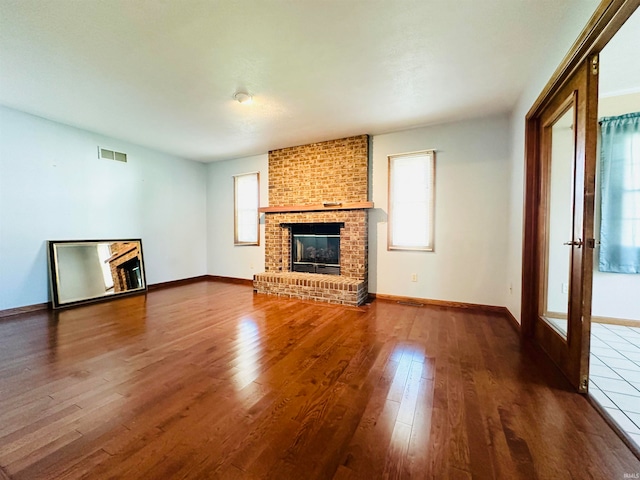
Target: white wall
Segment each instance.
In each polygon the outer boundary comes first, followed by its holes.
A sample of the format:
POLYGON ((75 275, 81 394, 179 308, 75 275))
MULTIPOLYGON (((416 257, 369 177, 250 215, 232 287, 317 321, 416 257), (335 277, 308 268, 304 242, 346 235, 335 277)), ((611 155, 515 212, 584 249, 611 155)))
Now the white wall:
MULTIPOLYGON (((254 273, 264 271, 264 226, 262 218, 260 246, 233 246, 233 175, 256 171, 261 173, 261 205, 268 205, 268 154, 204 165, 172 157, 2 107, 0 111, 0 219, 1 310, 48 301, 45 240, 50 239, 73 239, 139 237, 143 239, 148 281, 154 283, 207 274, 250 279, 254 273), (97 145, 129 153, 128 164, 97 159, 97 145)), ((376 136, 372 140, 372 198, 378 207, 371 214, 370 264, 371 292, 497 305, 503 305, 505 229, 506 202, 507 118, 501 116, 376 136), (387 154, 437 147, 436 188, 436 249, 434 253, 386 251, 386 196, 387 154), (410 282, 411 273, 418 273, 418 282, 410 282)))
POLYGON ((373 174, 372 197, 375 207, 369 214, 369 291, 373 293, 504 306, 505 262, 508 202, 508 118, 504 115, 467 121, 374 136, 372 159, 373 174), (387 207, 388 155, 436 148, 435 252, 387 251, 387 207), (418 282, 411 282, 412 273, 417 273, 418 282))
POLYGON ((571 3, 561 25, 561 30, 556 32, 545 32, 547 43, 544 57, 536 62, 537 67, 536 75, 532 77, 512 112, 511 119, 511 161, 509 167, 510 186, 508 222, 507 277, 508 292, 505 304, 516 319, 520 321, 521 310, 522 278, 524 183, 525 116, 582 30, 597 7, 599 0, 583 0, 571 3))
POLYGON ((142 238, 147 277, 150 284, 206 274, 206 166, 6 108, 0 106, 0 310, 46 302, 49 298, 45 240, 84 239, 142 238), (97 145, 128 153, 128 164, 97 158, 97 145))
POLYGON ((261 215, 260 226, 260 246, 234 246, 234 206, 233 175, 255 172, 260 172, 260 206, 269 206, 268 193, 268 154, 261 155, 219 162, 215 162, 208 165, 207 184, 207 234, 208 242, 207 270, 208 274, 235 278, 252 279, 255 273, 264 272, 264 214, 261 215))

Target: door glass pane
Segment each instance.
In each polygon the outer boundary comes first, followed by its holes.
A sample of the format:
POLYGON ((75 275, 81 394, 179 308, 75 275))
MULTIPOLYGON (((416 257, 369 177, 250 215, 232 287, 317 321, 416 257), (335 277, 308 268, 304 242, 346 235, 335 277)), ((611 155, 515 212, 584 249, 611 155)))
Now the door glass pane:
POLYGON ((574 158, 575 140, 573 127, 574 111, 572 106, 550 128, 550 156, 547 225, 546 270, 545 283, 542 317, 566 338, 567 328, 572 247, 564 244, 573 239, 574 158))

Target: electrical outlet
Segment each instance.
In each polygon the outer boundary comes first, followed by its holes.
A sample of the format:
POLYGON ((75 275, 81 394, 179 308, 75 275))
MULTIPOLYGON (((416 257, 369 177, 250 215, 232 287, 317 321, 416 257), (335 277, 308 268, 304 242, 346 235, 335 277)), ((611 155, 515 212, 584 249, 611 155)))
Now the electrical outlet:
POLYGON ((417 282, 417 273, 412 273, 411 277, 411 281, 413 282, 417 282))
POLYGON ((563 294, 567 294, 568 292, 568 283, 562 283, 562 285, 561 290, 563 294))

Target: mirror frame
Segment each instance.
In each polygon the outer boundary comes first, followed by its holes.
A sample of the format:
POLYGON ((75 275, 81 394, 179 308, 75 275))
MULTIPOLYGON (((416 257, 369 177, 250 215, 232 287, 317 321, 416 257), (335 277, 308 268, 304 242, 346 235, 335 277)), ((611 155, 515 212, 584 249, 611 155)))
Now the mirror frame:
POLYGON ((49 281, 51 297, 51 304, 53 309, 58 309, 87 304, 101 302, 132 295, 147 294, 148 288, 143 253, 142 239, 137 238, 135 239, 112 239, 90 240, 49 240, 47 244, 49 275, 49 281), (120 292, 116 292, 69 301, 60 301, 59 280, 60 269, 56 247, 63 245, 75 244, 82 245, 121 243, 138 242, 140 251, 139 257, 142 282, 142 287, 120 292))

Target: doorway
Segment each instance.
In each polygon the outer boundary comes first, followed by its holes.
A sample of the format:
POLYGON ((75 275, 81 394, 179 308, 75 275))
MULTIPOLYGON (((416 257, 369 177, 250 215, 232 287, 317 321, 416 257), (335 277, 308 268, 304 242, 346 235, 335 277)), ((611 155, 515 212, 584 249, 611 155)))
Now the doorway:
MULTIPOLYGON (((600 54, 604 53, 605 63, 610 57, 605 47, 625 24, 636 33, 640 31, 631 16, 640 4, 638 0, 603 0, 573 47, 528 114, 526 124, 526 186, 523 264, 522 335, 540 346, 557 365, 577 391, 590 395, 609 420, 618 421, 617 428, 637 454, 640 450, 636 442, 640 434, 640 411, 622 409, 622 404, 640 410, 640 376, 625 379, 619 375, 620 366, 640 365, 640 348, 636 352, 635 327, 617 322, 637 319, 609 317, 598 310, 603 304, 627 305, 631 302, 640 302, 640 289, 636 288, 621 301, 612 302, 603 282, 601 265, 602 237, 600 233, 602 185, 595 180, 601 172, 597 170, 599 143, 598 118, 602 116, 606 95, 598 94, 599 75, 601 70, 600 54), (612 372, 609 379, 604 374, 607 368, 612 372)), ((640 260, 640 159, 638 161, 638 251, 640 260)), ((636 43, 636 51, 623 61, 629 66, 635 66, 639 51, 636 43)), ((614 293, 623 294, 624 288, 613 286, 614 293)), ((640 279, 640 269, 637 276, 628 278, 640 279)), ((625 178, 636 178, 629 173, 625 178)))
POLYGON ((640 100, 640 63, 631 60, 640 57, 640 9, 633 14, 600 53, 600 78, 598 104, 599 141, 596 182, 595 246, 592 292, 592 315, 589 394, 640 450, 640 275, 640 262, 627 259, 620 261, 617 251, 619 245, 640 251, 640 130, 636 127, 640 122, 640 100), (612 141, 627 142, 622 168, 616 179, 616 167, 611 167, 612 141), (618 223, 613 214, 624 209, 623 221, 618 223), (622 238, 616 238, 622 230, 622 238))
POLYGON ((535 127, 537 152, 535 164, 536 186, 530 193, 535 199, 536 210, 533 225, 535 229, 535 241, 532 247, 536 250, 535 275, 538 281, 531 307, 532 336, 557 364, 574 387, 584 393, 588 387, 589 326, 593 225, 593 194, 595 186, 596 137, 595 112, 597 105, 597 54, 586 57, 558 90, 551 95, 547 103, 527 121, 535 127))

